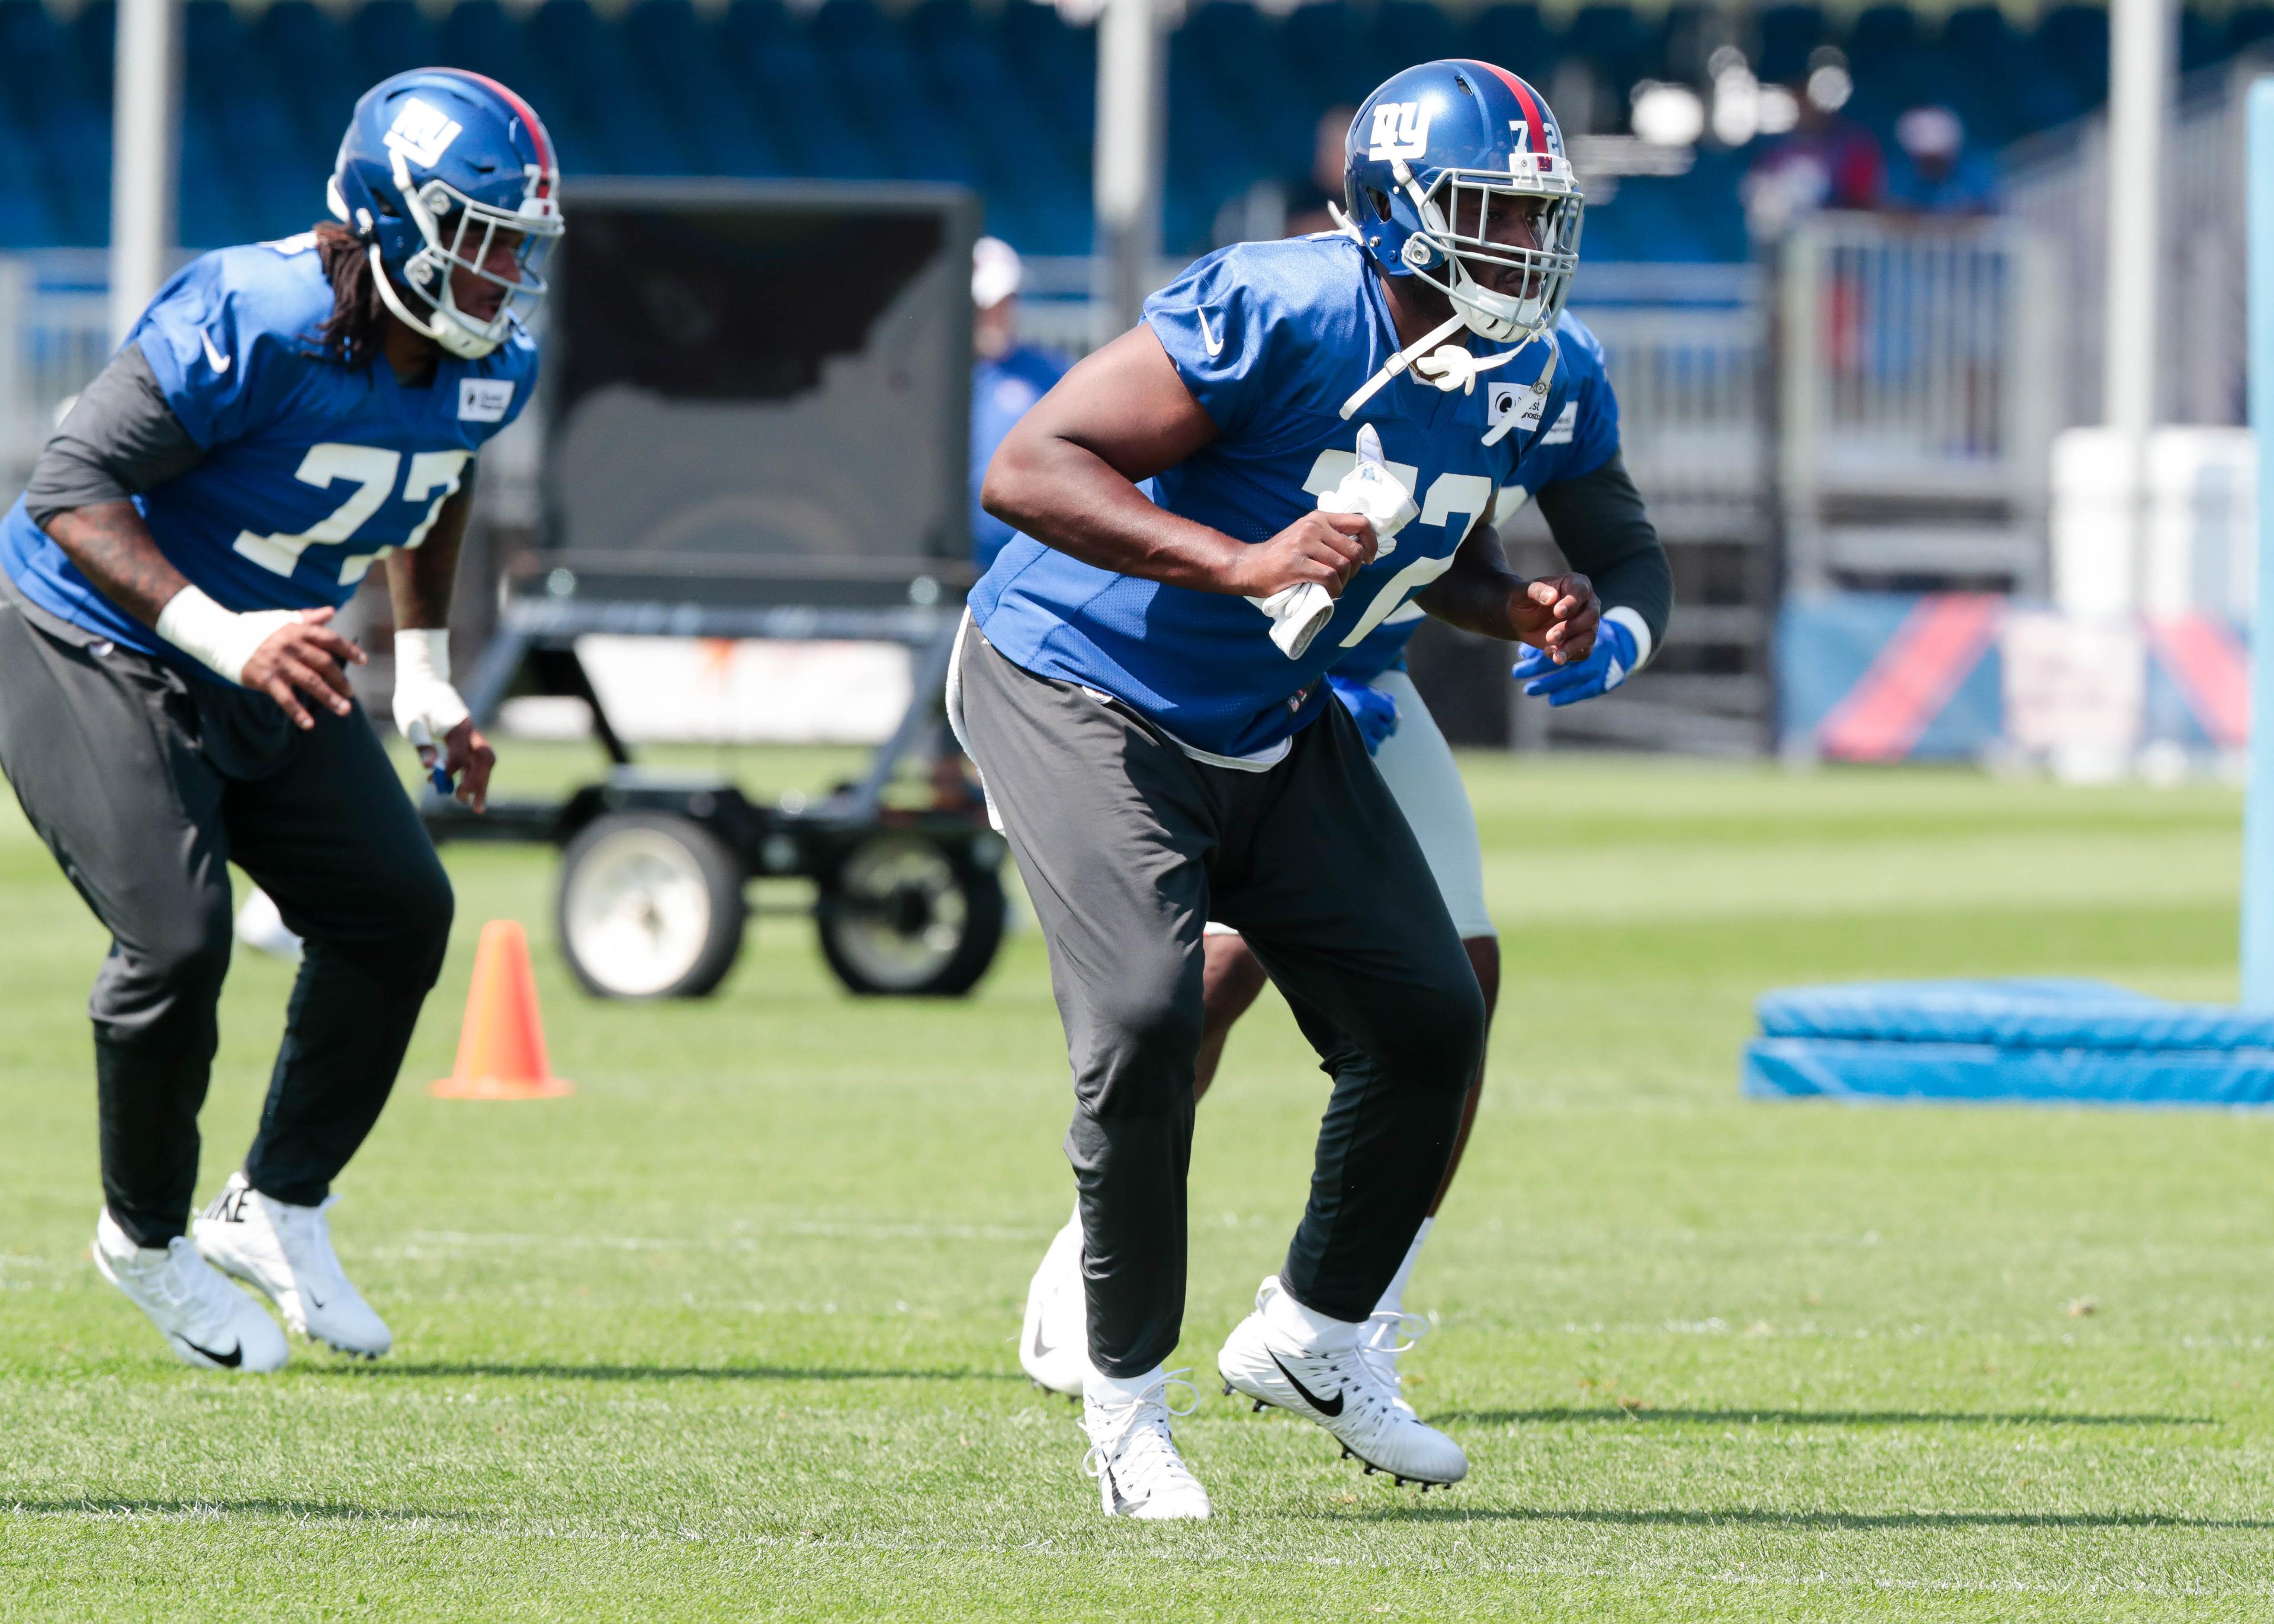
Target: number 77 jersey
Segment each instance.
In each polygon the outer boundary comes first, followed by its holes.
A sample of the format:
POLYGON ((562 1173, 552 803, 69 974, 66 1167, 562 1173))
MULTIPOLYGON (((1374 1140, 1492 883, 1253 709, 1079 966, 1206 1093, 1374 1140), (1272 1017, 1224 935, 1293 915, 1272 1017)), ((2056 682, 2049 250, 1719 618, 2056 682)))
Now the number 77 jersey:
POLYGON ((1267 765, 1318 711, 1324 674, 1449 568, 1457 545, 1507 485, 1563 402, 1547 341, 1516 352, 1463 337, 1426 370, 1460 386, 1445 389, 1407 369, 1363 393, 1402 348, 1378 279, 1355 241, 1324 234, 1283 242, 1238 244, 1207 257, 1146 303, 1145 320, 1195 400, 1219 430, 1216 440, 1151 482, 1161 506, 1251 545, 1269 540, 1314 508, 1355 463, 1358 429, 1370 424, 1421 511, 1386 553, 1353 577, 1300 658, 1290 660, 1270 639, 1271 621, 1244 598, 1185 589, 1096 568, 1022 536, 1013 540, 971 596, 973 617, 999 652, 1028 670, 1100 690, 1134 708, 1195 754, 1267 765))
MULTIPOLYGON (((208 253, 169 281, 130 334, 172 412, 205 454, 193 467, 134 499, 158 546, 187 579, 231 611, 343 605, 379 559, 424 543, 448 497, 463 487, 478 449, 519 413, 534 385, 537 354, 519 330, 486 357, 468 362, 444 355, 425 387, 403 387, 383 357, 352 368, 326 356, 319 333, 334 299, 312 236, 208 253)), ((132 649, 168 658, 192 674, 214 680, 205 667, 175 652, 93 586, 29 517, 20 500, 0 525, 0 560, 27 599, 70 623, 132 649)))

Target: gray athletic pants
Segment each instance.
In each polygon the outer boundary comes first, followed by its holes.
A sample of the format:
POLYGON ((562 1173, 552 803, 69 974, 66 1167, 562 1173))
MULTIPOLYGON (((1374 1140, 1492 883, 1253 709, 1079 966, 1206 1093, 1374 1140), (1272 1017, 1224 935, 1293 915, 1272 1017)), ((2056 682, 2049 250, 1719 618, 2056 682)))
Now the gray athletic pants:
POLYGON ((1258 773, 1197 762, 1129 710, 1017 667, 968 628, 960 662, 963 726, 1013 846, 1047 940, 1077 1100, 1065 1147, 1076 1176, 1082 1222, 1091 1360, 1106 1375, 1137 1376, 1163 1363, 1179 1340, 1186 1286, 1186 1180, 1194 1116, 1193 1086, 1202 1020, 1202 930, 1211 917, 1237 927, 1282 989, 1334 1084, 1318 1140, 1309 1200, 1280 1274, 1296 1301, 1337 1320, 1365 1320, 1408 1249, 1446 1165, 1485 1036, 1483 996, 1421 852, 1341 706, 1326 704, 1279 763, 1258 773))
POLYGON ((256 1190, 296 1205, 316 1204, 376 1122, 446 947, 454 904, 448 876, 361 709, 343 718, 316 710, 316 728, 301 733, 267 695, 185 677, 164 664, 81 633, 26 605, 0 580, 0 762, 29 820, 114 940, 92 993, 103 1184, 111 1214, 138 1244, 154 1247, 184 1232, 194 1197, 200 1146, 197 1121, 217 1042, 216 1008, 231 949, 230 859, 253 876, 306 944, 265 1109, 244 1169, 256 1190))

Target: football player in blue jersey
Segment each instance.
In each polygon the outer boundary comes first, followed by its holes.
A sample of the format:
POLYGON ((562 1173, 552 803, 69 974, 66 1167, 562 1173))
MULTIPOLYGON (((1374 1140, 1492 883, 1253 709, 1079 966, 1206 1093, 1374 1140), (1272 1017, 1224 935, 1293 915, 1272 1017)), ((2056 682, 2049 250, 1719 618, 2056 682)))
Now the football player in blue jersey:
POLYGON ((1016 318, 1025 269, 1016 251, 1001 239, 983 236, 974 244, 972 289, 974 309, 974 359, 970 414, 970 517, 975 571, 983 575, 1013 533, 1010 526, 985 511, 979 498, 986 470, 1008 431, 1064 374, 1071 363, 1058 352, 1019 338, 1016 318))
MULTIPOLYGON (((1612 690, 1645 663, 1662 635, 1672 608, 1673 577, 1663 549, 1620 455, 1618 410, 1598 340, 1568 311, 1555 330, 1562 377, 1570 393, 1521 464, 1518 483, 1502 489, 1491 516, 1502 525, 1533 495, 1568 562, 1588 575, 1607 607, 1590 655, 1559 666, 1540 649, 1525 647, 1513 673, 1527 692, 1561 706, 1612 690)), ((1397 611, 1337 663, 1328 680, 1356 722, 1385 784, 1413 831, 1480 981, 1490 1019, 1501 973, 1498 935, 1486 905, 1478 828, 1453 755, 1404 667, 1405 648, 1425 615, 1411 604, 1397 611)), ((1023 1368, 1043 1388, 1079 1397, 1082 1390, 1081 1232, 1078 1216, 1054 1240, 1030 1284, 1020 1350, 1023 1368)), ((1210 1086, 1229 1031, 1261 993, 1267 974, 1236 929, 1211 921, 1205 935, 1204 1018, 1198 1057, 1196 1099, 1210 1086)), ((1451 1156, 1426 1218, 1360 1335, 1360 1353, 1403 1400, 1399 1358, 1428 1322, 1404 1312, 1404 1291, 1463 1155, 1482 1090, 1482 1071, 1471 1089, 1451 1156)))
POLYGON ((553 147, 535 113, 507 87, 468 72, 430 69, 389 78, 359 100, 330 183, 331 221, 302 237, 208 253, 167 282, 41 454, 26 492, 0 523, 0 763, 34 826, 114 940, 91 996, 105 1199, 93 1249, 98 1269, 152 1320, 179 1358, 203 1368, 273 1371, 287 1360, 284 1334, 224 1273, 257 1286, 300 1334, 365 1357, 386 1352, 391 1333, 343 1273, 328 1233, 332 1181, 375 1124, 445 950, 454 906, 448 876, 350 688, 349 670, 366 658, 331 622, 373 563, 383 563, 395 605, 395 722, 478 811, 493 758, 449 680, 447 622, 477 453, 527 404, 537 360, 515 305, 542 294, 541 259, 562 229, 553 147), (203 1104, 216 1041, 216 1006, 230 951, 229 861, 251 874, 306 944, 264 1111, 248 1155, 188 1237, 203 1104))
POLYGON ((1346 230, 1215 252, 1146 303, 1143 323, 1080 364, 1009 434, 986 477, 984 505, 1019 530, 975 591, 950 681, 950 708, 1009 837, 1047 938, 1077 1095, 1065 1148, 1076 1173, 1087 1314, 1084 1422, 1108 1515, 1203 1518, 1210 1504, 1171 1436, 1165 1357, 1179 1340, 1185 1288, 1185 1194, 1203 1011, 1204 923, 1236 927, 1287 996, 1334 1080, 1306 1213, 1278 1274, 1216 1358, 1226 1387, 1321 1425, 1372 1470, 1437 1485, 1466 1474, 1458 1444, 1419 1420, 1360 1355, 1359 1334, 1407 1251, 1442 1178, 1481 1056, 1486 1011, 1477 979, 1421 851, 1325 676, 1409 601, 1466 628, 1541 647, 1557 666, 1590 656, 1600 610, 1583 575, 1526 582, 1505 570, 1484 521, 1562 402, 1553 331, 1575 269, 1582 201, 1551 112, 1525 82, 1487 63, 1449 60, 1397 74, 1361 106, 1345 147, 1346 230))

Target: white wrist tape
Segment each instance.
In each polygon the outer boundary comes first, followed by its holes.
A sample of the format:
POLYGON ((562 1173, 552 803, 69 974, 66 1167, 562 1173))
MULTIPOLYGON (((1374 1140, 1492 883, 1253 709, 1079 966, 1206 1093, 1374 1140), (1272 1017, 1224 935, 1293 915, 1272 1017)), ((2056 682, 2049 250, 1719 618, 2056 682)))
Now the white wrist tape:
POLYGON ((163 607, 154 628, 163 639, 233 683, 242 684, 244 668, 255 651, 282 628, 299 621, 296 611, 277 610, 240 613, 226 610, 199 588, 188 584, 163 607))
POLYGON ((395 635, 395 679, 392 709, 398 730, 413 747, 438 746, 450 731, 470 718, 470 710, 451 682, 448 628, 398 630, 395 635))

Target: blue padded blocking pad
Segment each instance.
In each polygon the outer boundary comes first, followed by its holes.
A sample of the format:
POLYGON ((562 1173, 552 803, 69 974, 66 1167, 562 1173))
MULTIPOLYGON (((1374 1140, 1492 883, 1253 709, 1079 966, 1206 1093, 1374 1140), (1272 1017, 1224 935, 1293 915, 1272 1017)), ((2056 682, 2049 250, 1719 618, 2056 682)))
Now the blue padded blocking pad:
POLYGON ((1765 996, 1758 1005, 1763 1034, 1745 1050, 1742 1089, 1750 1096, 1938 1101, 2016 1101, 2050 1103, 2274 1105, 2274 1015, 2221 1005, 2175 1004, 2094 981, 2046 979, 1864 983, 1785 989, 1765 996))

